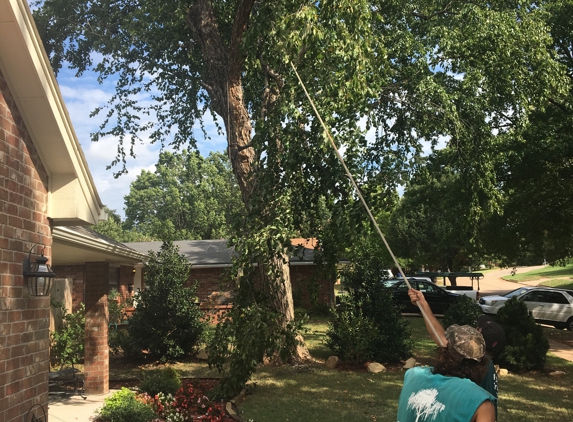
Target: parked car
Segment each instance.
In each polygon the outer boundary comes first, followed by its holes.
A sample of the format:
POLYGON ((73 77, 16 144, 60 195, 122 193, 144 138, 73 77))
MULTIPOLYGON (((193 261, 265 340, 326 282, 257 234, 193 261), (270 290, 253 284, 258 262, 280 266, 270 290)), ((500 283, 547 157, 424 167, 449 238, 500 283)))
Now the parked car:
MULTIPOLYGON (((460 295, 450 292, 430 281, 426 279, 409 277, 408 280, 412 288, 422 291, 431 309, 434 314, 444 314, 451 304, 456 302, 460 295)), ((415 305, 411 303, 408 293, 408 287, 403 279, 390 279, 383 282, 385 286, 391 288, 394 296, 402 308, 402 313, 420 313, 419 308, 415 305)))
POLYGON ((497 314, 500 308, 504 305, 506 301, 512 297, 519 296, 537 287, 523 286, 507 293, 503 295, 493 295, 481 297, 479 301, 479 305, 484 313, 493 315, 497 314))
POLYGON ((549 288, 535 288, 517 298, 525 303, 537 322, 550 325, 560 329, 564 328, 573 331, 573 291, 569 290, 549 288))

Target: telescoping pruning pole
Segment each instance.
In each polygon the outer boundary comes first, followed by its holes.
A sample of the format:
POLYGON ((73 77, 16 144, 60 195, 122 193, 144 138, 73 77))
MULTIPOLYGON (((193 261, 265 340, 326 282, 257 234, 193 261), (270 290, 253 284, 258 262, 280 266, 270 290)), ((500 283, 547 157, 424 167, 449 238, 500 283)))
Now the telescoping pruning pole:
MULTIPOLYGON (((291 61, 290 63, 293 69, 303 90, 323 128, 346 173, 353 185, 355 190, 366 210, 377 231, 385 245, 408 288, 411 288, 411 286, 384 236, 360 191, 353 177, 347 167, 342 156, 339 151, 330 133, 322 119, 317 109, 297 71, 293 63, 291 61)), ((434 326, 430 322, 426 313, 417 301, 416 302, 424 318, 428 323, 427 325, 431 328, 441 347, 445 347, 442 339, 438 334, 434 326)))

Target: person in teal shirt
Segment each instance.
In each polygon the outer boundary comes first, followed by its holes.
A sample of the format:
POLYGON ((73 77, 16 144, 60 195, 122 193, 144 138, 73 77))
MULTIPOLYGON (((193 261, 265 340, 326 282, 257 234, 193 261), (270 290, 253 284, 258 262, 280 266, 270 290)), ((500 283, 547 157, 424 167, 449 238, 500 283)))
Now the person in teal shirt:
MULTIPOLYGON (((483 315, 478 318, 478 326, 477 330, 481 333, 484 339, 489 359, 486 374, 477 384, 479 385, 496 398, 495 406, 496 418, 497 419, 498 377, 494 367, 493 360, 502 353, 505 347, 505 334, 503 328, 498 324, 494 322, 492 318, 486 315, 483 315)), ((444 329, 432 312, 424 297, 423 293, 414 289, 410 289, 408 293, 413 304, 418 302, 425 312, 428 317, 424 319, 429 333, 437 345, 446 344, 446 340, 444 336, 444 329)))
POLYGON ((439 349, 438 359, 434 367, 415 367, 406 372, 403 387, 399 401, 397 422, 492 422, 496 420, 495 404, 497 400, 495 396, 489 393, 478 385, 484 378, 490 361, 486 354, 486 347, 483 335, 473 327, 453 325, 445 331, 431 312, 421 292, 412 289, 409 294, 413 302, 419 302, 426 314, 425 322, 431 335, 436 343, 444 346, 439 349), (432 329, 429 325, 435 325, 432 329))

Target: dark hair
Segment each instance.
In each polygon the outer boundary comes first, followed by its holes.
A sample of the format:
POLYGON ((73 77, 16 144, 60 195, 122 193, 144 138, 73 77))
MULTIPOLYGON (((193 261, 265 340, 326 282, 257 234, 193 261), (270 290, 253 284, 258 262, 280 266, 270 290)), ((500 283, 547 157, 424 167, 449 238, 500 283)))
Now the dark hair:
POLYGON ((446 376, 453 376, 461 378, 467 378, 478 384, 483 380, 487 372, 487 365, 489 361, 489 357, 485 354, 479 362, 472 359, 467 359, 451 348, 446 347, 444 348, 439 348, 437 356, 437 361, 433 369, 433 374, 440 374, 446 376))

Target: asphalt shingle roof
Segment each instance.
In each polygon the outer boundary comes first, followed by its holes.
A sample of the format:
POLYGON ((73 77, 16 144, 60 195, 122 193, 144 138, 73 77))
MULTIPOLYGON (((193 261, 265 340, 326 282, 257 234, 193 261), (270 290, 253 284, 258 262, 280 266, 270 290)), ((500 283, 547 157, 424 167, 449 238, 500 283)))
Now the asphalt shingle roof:
MULTIPOLYGON (((227 240, 194 240, 174 241, 173 244, 179 248, 179 253, 185 256, 192 265, 231 265, 232 257, 234 253, 234 248, 227 247, 227 240)), ((150 251, 158 252, 162 245, 162 241, 156 242, 134 242, 126 243, 125 245, 141 253, 147 254, 150 251)), ((303 252, 291 257, 289 262, 294 263, 300 262, 303 263, 309 263, 314 261, 314 250, 309 248, 304 248, 303 252), (302 260, 299 255, 302 255, 302 260)))

